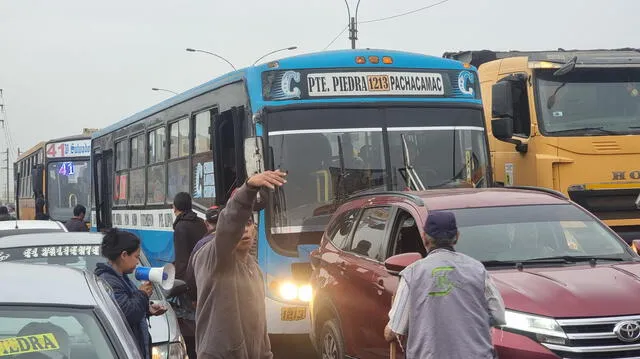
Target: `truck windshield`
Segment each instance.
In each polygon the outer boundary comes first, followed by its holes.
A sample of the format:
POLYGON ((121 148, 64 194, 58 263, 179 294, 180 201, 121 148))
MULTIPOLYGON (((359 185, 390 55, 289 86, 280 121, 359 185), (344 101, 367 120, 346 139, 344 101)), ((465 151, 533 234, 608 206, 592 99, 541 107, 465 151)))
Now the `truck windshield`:
POLYGON ((640 69, 626 68, 613 69, 601 68, 595 68, 583 69, 577 68, 573 71, 563 76, 553 76, 554 69, 537 70, 536 76, 539 116, 542 120, 542 129, 545 134, 551 136, 617 135, 640 133, 640 69))
MULTIPOLYGON (((355 193, 373 190, 416 190, 407 179, 408 169, 413 168, 413 173, 426 188, 457 187, 487 187, 488 164, 486 143, 481 110, 468 108, 422 108, 394 107, 390 108, 356 108, 289 110, 269 114, 267 121, 270 156, 274 167, 288 171, 287 185, 277 191, 272 205, 270 228, 271 234, 286 236, 303 232, 322 232, 328 216, 343 199, 355 193)), ((301 238, 289 238, 292 247, 301 238)))
POLYGON ((81 204, 86 207, 90 207, 90 174, 88 161, 76 161, 54 162, 48 164, 47 181, 47 204, 50 217, 56 220, 65 221, 69 219, 73 216, 73 209, 77 204, 81 204))

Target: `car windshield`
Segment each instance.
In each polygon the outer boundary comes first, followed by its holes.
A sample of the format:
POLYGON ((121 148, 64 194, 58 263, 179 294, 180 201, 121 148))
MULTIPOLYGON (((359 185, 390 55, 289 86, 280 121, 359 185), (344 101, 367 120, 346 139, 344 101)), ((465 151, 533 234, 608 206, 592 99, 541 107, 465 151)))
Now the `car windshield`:
POLYGON ((553 76, 554 69, 539 70, 536 72, 539 113, 542 119, 542 129, 546 135, 567 136, 604 135, 638 133, 640 129, 640 69, 630 68, 606 69, 602 68, 590 69, 582 69, 578 68, 563 76, 553 76))
POLYGON ((34 307, 22 306, 16 307, 0 305, 0 357, 21 358, 75 358, 108 359, 117 357, 95 315, 91 310, 83 309, 65 309, 58 307, 34 307))
MULTIPOLYGON (((18 262, 30 264, 55 265, 62 265, 92 272, 94 271, 98 263, 106 263, 106 259, 100 255, 100 245, 91 244, 85 245, 64 245, 42 246, 12 247, 14 248, 0 248, 0 262, 18 262)), ((141 251, 140 260, 140 266, 150 266, 150 263, 141 251)), ((138 288, 141 284, 132 273, 129 277, 138 288)), ((152 298, 157 300, 161 299, 157 290, 153 292, 152 298)))
MULTIPOLYGON (((267 116, 269 155, 274 166, 288 172, 287 185, 277 191, 271 213, 271 234, 276 236, 294 233, 323 231, 327 219, 319 220, 316 216, 329 215, 340 201, 355 193, 373 190, 397 190, 416 189, 416 182, 427 188, 456 187, 487 187, 489 164, 481 108, 445 108, 393 107, 388 108, 348 108, 289 110, 271 113, 267 116)), ((282 239, 280 245, 290 239, 282 239)))
POLYGON ((492 261, 524 261, 533 259, 559 257, 581 257, 616 258, 622 260, 632 260, 631 254, 627 250, 624 243, 617 238, 603 225, 575 206, 568 204, 564 205, 537 205, 471 208, 454 210, 461 237, 455 249, 483 262, 492 261))
POLYGON ((67 161, 65 162, 52 162, 48 164, 47 181, 47 206, 49 214, 52 219, 63 221, 70 219, 73 215, 73 209, 78 203, 86 207, 90 207, 90 174, 88 161, 67 161))

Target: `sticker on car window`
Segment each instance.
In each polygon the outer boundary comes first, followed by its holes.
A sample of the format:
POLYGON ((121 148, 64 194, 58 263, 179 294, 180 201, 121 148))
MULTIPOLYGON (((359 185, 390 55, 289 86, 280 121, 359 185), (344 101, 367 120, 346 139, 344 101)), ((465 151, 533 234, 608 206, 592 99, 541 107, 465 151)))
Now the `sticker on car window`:
POLYGON ((60 348, 58 342, 53 333, 44 333, 40 334, 2 339, 0 339, 0 357, 21 354, 57 350, 60 348))

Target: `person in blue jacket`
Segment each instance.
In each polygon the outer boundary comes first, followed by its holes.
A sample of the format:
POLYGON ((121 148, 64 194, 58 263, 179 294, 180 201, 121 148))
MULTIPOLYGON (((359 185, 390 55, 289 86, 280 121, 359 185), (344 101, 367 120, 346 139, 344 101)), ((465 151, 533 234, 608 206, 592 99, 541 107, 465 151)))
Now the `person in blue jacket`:
POLYGON ((151 337, 149 331, 148 317, 152 315, 163 315, 167 309, 160 305, 150 303, 149 298, 154 290, 151 282, 144 282, 138 290, 127 275, 133 273, 139 262, 141 248, 139 238, 130 232, 114 229, 109 230, 104 236, 101 246, 102 255, 109 261, 105 263, 97 263, 95 274, 107 282, 112 288, 114 297, 125 317, 136 339, 143 358, 151 359, 151 337))

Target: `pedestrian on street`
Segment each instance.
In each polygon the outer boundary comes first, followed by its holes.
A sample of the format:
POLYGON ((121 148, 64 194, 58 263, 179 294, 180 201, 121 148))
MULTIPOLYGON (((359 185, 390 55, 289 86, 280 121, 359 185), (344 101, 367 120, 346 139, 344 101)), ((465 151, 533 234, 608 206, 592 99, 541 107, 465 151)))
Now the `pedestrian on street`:
POLYGON ((14 218, 10 215, 7 207, 5 206, 0 206, 0 221, 6 221, 13 220, 16 218, 14 218))
POLYGON ((197 359, 195 340, 195 336, 196 326, 195 319, 197 300, 197 287, 193 267, 193 254, 206 243, 213 239, 218 218, 221 208, 217 206, 212 206, 205 212, 205 223, 207 228, 207 232, 204 237, 197 242, 192 251, 189 258, 185 275, 185 281, 188 286, 188 291, 177 298, 178 305, 175 311, 180 323, 181 331, 184 337, 185 332, 191 335, 185 338, 189 359, 197 359))
POLYGON ((390 342, 398 340, 398 336, 407 336, 405 357, 409 359, 429 359, 468 358, 487 359, 496 357, 492 343, 491 326, 500 326, 505 324, 505 310, 503 300, 492 280, 482 263, 466 255, 456 252, 454 246, 460 237, 454 214, 447 211, 435 211, 429 213, 424 228, 423 241, 427 244, 428 255, 404 269, 400 274, 400 282, 389 315, 390 319, 385 331, 385 339, 390 342))
POLYGON ((64 224, 69 232, 88 232, 89 230, 84 220, 86 213, 86 207, 80 204, 79 204, 74 207, 73 212, 73 217, 64 224))
POLYGON ((45 200, 41 197, 40 197, 36 199, 35 204, 35 219, 38 220, 49 220, 50 216, 44 212, 44 207, 46 203, 45 200))
POLYGON ((256 260, 250 253, 257 236, 257 227, 252 218, 258 192, 264 188, 273 189, 284 184, 286 174, 276 169, 253 175, 239 188, 233 193, 226 206, 219 214, 215 237, 195 253, 193 260, 197 289, 196 334, 198 359, 230 358, 237 359, 271 359, 273 356, 267 331, 263 275, 256 260))
POLYGON ((175 195, 173 202, 173 208, 176 218, 173 225, 174 232, 173 239, 175 255, 175 278, 184 281, 189 257, 195 245, 207 232, 207 228, 204 222, 192 209, 192 200, 190 194, 185 192, 181 192, 175 195))
POLYGON ((167 309, 158 304, 151 304, 148 298, 152 295, 153 289, 151 282, 144 282, 139 289, 135 287, 128 275, 133 272, 138 264, 141 251, 140 239, 132 233, 113 228, 104 235, 101 246, 102 255, 107 258, 108 263, 98 263, 95 270, 95 274, 106 281, 111 287, 113 291, 113 296, 124 315, 133 334, 144 359, 151 359, 151 337, 149 331, 148 317, 163 315, 167 309))

